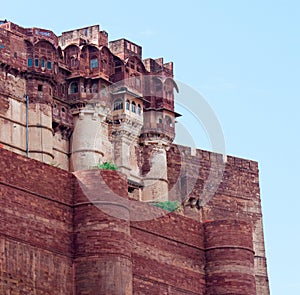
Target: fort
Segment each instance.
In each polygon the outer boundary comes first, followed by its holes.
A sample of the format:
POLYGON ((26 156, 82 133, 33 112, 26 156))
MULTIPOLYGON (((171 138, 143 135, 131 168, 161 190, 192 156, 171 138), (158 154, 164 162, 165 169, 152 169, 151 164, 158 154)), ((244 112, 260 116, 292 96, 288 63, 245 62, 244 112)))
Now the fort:
POLYGON ((173 77, 173 62, 164 63, 163 58, 142 59, 142 47, 126 39, 108 41, 108 34, 97 25, 65 32, 58 36, 49 30, 38 28, 24 28, 9 21, 0 21, 0 286, 0 294, 123 295, 140 294, 269 295, 269 289, 263 230, 258 165, 255 161, 228 156, 226 160, 219 154, 174 144, 176 118, 181 115, 174 111, 174 92, 180 91, 173 77), (153 202, 181 202, 180 210, 171 213, 153 206, 153 202), (207 183, 212 176, 221 180, 212 190, 214 196, 204 202, 209 187, 207 183), (119 170, 94 169, 104 163, 114 163, 119 170))

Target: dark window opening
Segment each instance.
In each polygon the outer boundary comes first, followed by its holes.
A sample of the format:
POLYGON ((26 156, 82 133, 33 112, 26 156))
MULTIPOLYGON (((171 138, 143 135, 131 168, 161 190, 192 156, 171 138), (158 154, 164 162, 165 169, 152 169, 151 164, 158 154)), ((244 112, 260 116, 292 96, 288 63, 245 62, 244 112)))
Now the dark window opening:
POLYGON ((70 94, 78 93, 78 83, 76 82, 72 82, 70 85, 70 94))
POLYGON ((126 102, 126 110, 130 110, 130 103, 128 99, 126 102))
POLYGON ((71 57, 70 63, 71 65, 71 67, 78 67, 79 63, 78 59, 75 57, 71 57))
POLYGON ((39 66, 39 62, 38 58, 35 58, 34 61, 34 66, 37 67, 39 66))
POLYGON ((133 193, 135 189, 136 188, 132 187, 128 186, 128 191, 129 193, 133 193))
POLYGON ((135 102, 132 102, 132 107, 131 108, 132 112, 136 113, 136 106, 135 102))
POLYGON ((92 85, 91 92, 93 93, 97 93, 98 91, 98 87, 97 83, 95 83, 92 85))
POLYGON ((123 103, 122 99, 116 99, 114 102, 114 108, 112 109, 117 110, 122 110, 123 108, 123 103))
POLYGON ((43 91, 43 85, 39 84, 38 86, 38 90, 39 92, 43 91))
POLYGON ((32 58, 28 58, 28 59, 27 63, 28 67, 32 67, 33 66, 33 62, 32 58))
POLYGON ((96 58, 92 59, 90 61, 90 67, 91 69, 98 68, 98 59, 96 58))
POLYGON ((45 59, 43 57, 41 60, 41 67, 44 68, 45 66, 45 59))
POLYGON ((52 65, 51 61, 48 61, 47 64, 47 69, 51 70, 52 69, 52 65))
POLYGON ((171 117, 167 116, 166 115, 165 120, 167 125, 171 127, 173 127, 172 121, 171 117))
POLYGON ((139 104, 137 108, 138 115, 141 115, 141 106, 139 104))
POLYGON ((60 124, 53 121, 52 124, 52 128, 54 131, 57 130, 57 129, 59 125, 60 124))
POLYGON ((162 91, 162 83, 161 82, 157 82, 156 85, 156 92, 158 92, 162 91))

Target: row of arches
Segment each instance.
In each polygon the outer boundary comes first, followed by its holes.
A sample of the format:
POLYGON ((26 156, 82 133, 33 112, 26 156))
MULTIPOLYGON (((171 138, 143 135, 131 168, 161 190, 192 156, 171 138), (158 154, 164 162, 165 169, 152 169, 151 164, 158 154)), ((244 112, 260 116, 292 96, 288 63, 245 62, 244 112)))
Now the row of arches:
POLYGON ((38 68, 50 70, 52 70, 52 60, 46 60, 48 59, 44 56, 43 55, 40 59, 38 56, 33 57, 35 58, 29 57, 28 56, 27 63, 27 64, 29 68, 33 67, 38 68))
MULTIPOLYGON (((154 79, 154 92, 153 94, 158 97, 165 97, 170 100, 173 96, 173 90, 174 86, 177 90, 177 86, 173 79, 168 78, 164 81, 161 80, 157 78, 154 79)), ((136 75, 135 75, 130 78, 129 82, 130 86, 141 89, 142 85, 141 77, 136 75)), ((98 82, 93 82, 90 86, 89 88, 84 88, 86 87, 82 86, 83 88, 80 92, 98 93, 99 89, 98 84, 98 82)), ((79 83, 76 81, 74 81, 69 84, 69 89, 68 93, 70 94, 74 94, 79 93, 79 83)))
MULTIPOLYGON (((57 48, 48 40, 40 40, 34 44, 27 40, 26 39, 27 54, 28 60, 30 57, 33 61, 35 55, 39 57, 43 55, 48 59, 52 61, 55 60, 59 60, 71 68, 79 68, 83 60, 83 62, 85 67, 88 61, 90 69, 95 69, 101 67, 105 67, 105 65, 112 66, 116 68, 116 72, 120 71, 120 67, 125 66, 139 73, 145 73, 146 71, 145 67, 141 59, 136 56, 132 56, 123 61, 118 57, 112 53, 108 47, 104 46, 98 47, 92 44, 81 46, 74 44, 70 44, 63 51, 59 45, 57 48)), ((30 61, 27 66, 31 65, 30 61)))
MULTIPOLYGON (((143 85, 142 76, 148 72, 140 58, 136 56, 129 57, 123 61, 118 57, 111 53, 111 51, 105 46, 98 47, 93 45, 78 46, 74 44, 69 45, 62 51, 59 47, 55 48, 49 41, 41 40, 35 44, 26 41, 27 51, 27 65, 29 68, 33 68, 51 71, 54 69, 54 72, 57 73, 58 69, 57 61, 59 60, 72 69, 81 69, 84 71, 88 68, 92 71, 100 71, 108 76, 121 74, 114 82, 125 79, 129 79, 129 86, 138 90, 143 89, 143 85)), ((153 87, 155 91, 154 95, 158 97, 164 97, 168 99, 172 99, 174 86, 178 92, 177 86, 172 78, 168 78, 163 81, 158 78, 153 78, 154 83, 153 87)), ((70 93, 78 93, 78 86, 74 85, 71 88, 70 93)))
POLYGON ((26 45, 27 60, 27 64, 28 68, 32 68, 52 71, 54 67, 54 63, 60 61, 58 60, 62 60, 62 53, 60 49, 61 48, 55 48, 53 44, 52 45, 49 41, 43 40, 41 40, 34 44, 28 41, 25 41, 26 45))
POLYGON ((91 71, 100 71, 108 76, 113 74, 114 68, 113 56, 109 49, 105 46, 97 47, 94 45, 85 45, 81 47, 74 44, 71 44, 64 49, 64 61, 67 66, 72 69, 77 70, 81 69, 82 70, 86 70, 87 68, 91 71))
MULTIPOLYGON (((140 117, 142 114, 142 110, 141 105, 136 103, 135 101, 131 101, 127 99, 125 102, 125 110, 134 113, 138 114, 140 117)), ((124 110, 124 101, 122 98, 118 98, 114 100, 113 105, 113 110, 115 111, 120 110, 124 110)))
POLYGON ((174 94, 174 87, 177 92, 178 92, 178 87, 174 80, 172 78, 168 78, 164 80, 163 80, 158 77, 153 77, 153 82, 152 93, 158 97, 164 97, 167 99, 172 99, 174 94))
POLYGON ((98 47, 94 45, 89 44, 89 45, 80 46, 73 44, 71 44, 64 49, 64 61, 69 68, 76 70, 84 70, 88 69, 92 72, 99 71, 110 76, 114 74, 114 82, 125 79, 133 77, 137 77, 135 80, 131 78, 131 82, 135 84, 134 87, 140 87, 140 81, 139 76, 148 73, 141 59, 136 56, 132 56, 123 61, 119 57, 115 55, 105 46, 98 47))
POLYGON ((171 117, 167 115, 166 114, 163 118, 163 116, 159 116, 157 119, 157 123, 160 124, 164 124, 168 126, 169 127, 174 127, 173 121, 171 117))
POLYGON ((100 92, 102 95, 106 95, 106 89, 105 85, 101 84, 100 83, 96 81, 92 83, 85 83, 80 85, 77 81, 74 81, 69 84, 68 93, 69 94, 78 94, 79 92, 82 93, 93 93, 95 94, 100 92), (101 90, 101 91, 98 90, 102 89, 101 90))

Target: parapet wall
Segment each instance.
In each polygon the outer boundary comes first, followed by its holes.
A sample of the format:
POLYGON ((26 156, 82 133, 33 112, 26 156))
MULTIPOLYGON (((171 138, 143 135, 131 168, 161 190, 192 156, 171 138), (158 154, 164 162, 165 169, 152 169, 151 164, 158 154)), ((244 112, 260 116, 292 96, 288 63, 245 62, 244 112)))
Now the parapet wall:
POLYGON ((127 185, 127 180, 124 175, 116 171, 111 171, 89 170, 89 171, 76 171, 77 180, 74 192, 74 263, 76 271, 75 280, 76 290, 76 294, 97 294, 128 295, 132 294, 132 273, 131 244, 129 212, 128 208, 119 202, 118 198, 128 198, 127 185))
POLYGON ((178 145, 172 145, 167 154, 168 170, 169 189, 172 193, 169 197, 175 200, 182 200, 188 195, 202 200, 204 195, 204 188, 210 188, 208 179, 211 174, 213 179, 219 179, 212 198, 208 198, 204 203, 200 211, 187 209, 185 211, 186 215, 201 222, 223 220, 236 220, 250 222, 252 229, 254 256, 254 269, 256 280, 256 286, 258 294, 269 294, 269 288, 264 241, 259 181, 259 176, 258 163, 254 161, 227 156, 225 163, 221 155, 210 152, 178 145))
POLYGON ((132 252, 133 264, 133 274, 134 294, 205 294, 205 263, 204 236, 202 224, 188 218, 172 213, 154 220, 137 222, 131 223, 131 232, 133 248, 132 252))
POLYGON ((34 160, 28 159, 0 148, 0 253, 1 257, 0 264, 0 294, 73 294, 72 241, 72 232, 73 228, 72 221, 72 175, 63 171, 34 160))
POLYGON ((253 247, 253 223, 251 219, 240 219, 231 215, 227 219, 218 214, 214 220, 211 211, 205 213, 212 221, 201 222, 175 213, 169 214, 148 204, 135 201, 129 201, 127 197, 127 178, 117 171, 101 171, 97 170, 79 171, 76 176, 62 170, 22 156, 0 149, 0 244, 0 293, 27 294, 89 295, 122 294, 126 295, 139 294, 186 294, 193 295, 250 294, 269 294, 264 291, 260 293, 256 290, 254 269, 255 253, 253 247), (142 221, 129 221, 132 207, 141 211, 141 217, 157 216, 161 213, 159 218, 142 221), (107 212, 107 206, 114 209, 107 212))

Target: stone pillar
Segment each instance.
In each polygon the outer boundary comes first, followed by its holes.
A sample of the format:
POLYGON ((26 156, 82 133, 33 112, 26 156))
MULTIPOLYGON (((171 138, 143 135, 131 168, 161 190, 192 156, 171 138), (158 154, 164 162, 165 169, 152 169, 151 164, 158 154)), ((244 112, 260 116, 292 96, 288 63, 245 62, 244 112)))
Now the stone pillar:
POLYGON ((73 112, 74 120, 74 130, 71 139, 71 153, 70 170, 73 171, 88 169, 92 168, 99 164, 104 156, 102 140, 101 123, 106 116, 106 108, 99 105, 90 103, 85 107, 80 109, 73 112))
POLYGON ((142 122, 132 118, 119 116, 120 120, 120 124, 114 124, 112 127, 112 137, 114 158, 114 162, 117 166, 119 171, 125 174, 129 179, 138 183, 142 180, 139 174, 139 167, 138 162, 139 160, 135 152, 135 148, 139 146, 139 137, 142 126, 142 122))
POLYGON ((254 257, 252 231, 252 227, 249 222, 233 220, 219 220, 204 223, 205 240, 206 262, 206 295, 226 295, 224 294, 237 295, 243 294, 252 295, 256 295, 256 288, 254 270, 254 257))
POLYGON ((143 160, 142 173, 144 185, 142 196, 143 201, 168 201, 168 186, 167 169, 167 165, 166 146, 159 143, 154 144, 148 144, 144 146, 143 153, 143 160))
POLYGON ((29 157, 46 163, 51 163, 54 157, 53 154, 53 142, 52 119, 52 110, 50 104, 38 103, 29 103, 28 116, 28 137, 29 157))
POLYGON ((133 138, 131 138, 130 134, 124 131, 116 131, 114 134, 113 140, 114 156, 114 161, 120 171, 127 175, 129 175, 131 169, 130 164, 130 147, 133 142, 133 138))

